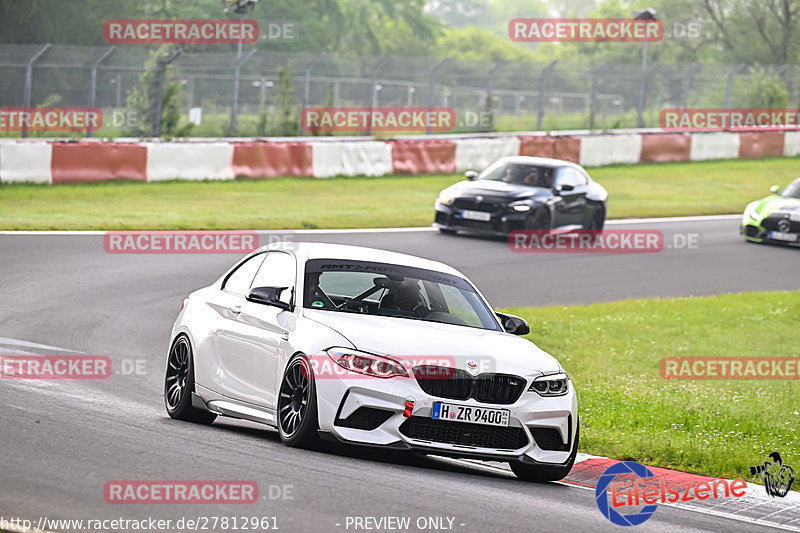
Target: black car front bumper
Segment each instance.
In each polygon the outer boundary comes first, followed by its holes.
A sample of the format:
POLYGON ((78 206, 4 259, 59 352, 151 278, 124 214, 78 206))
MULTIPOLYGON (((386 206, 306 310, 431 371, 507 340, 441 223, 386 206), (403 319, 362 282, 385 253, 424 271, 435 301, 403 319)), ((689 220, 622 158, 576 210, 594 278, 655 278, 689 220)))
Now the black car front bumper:
POLYGON ((461 205, 465 200, 457 199, 449 206, 437 201, 435 207, 435 214, 434 227, 452 231, 461 230, 496 236, 507 236, 511 231, 524 229, 525 222, 530 212, 518 212, 508 208, 507 205, 488 204, 478 205, 461 205), (488 221, 475 220, 462 217, 462 211, 467 210, 488 213, 489 217, 488 221))

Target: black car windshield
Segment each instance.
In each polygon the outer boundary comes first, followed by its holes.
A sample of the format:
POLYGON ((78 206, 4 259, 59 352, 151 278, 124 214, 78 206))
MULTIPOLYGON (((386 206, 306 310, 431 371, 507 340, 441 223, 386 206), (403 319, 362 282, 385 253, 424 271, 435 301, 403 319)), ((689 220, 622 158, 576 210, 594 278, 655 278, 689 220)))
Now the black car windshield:
POLYGON ((393 264, 335 259, 316 259, 306 262, 303 307, 311 309, 395 317, 452 324, 499 331, 500 327, 494 314, 466 280, 460 277, 425 269, 393 264))
POLYGON ((787 198, 800 199, 800 180, 796 180, 788 186, 781 194, 783 197, 787 198))
POLYGON ((482 172, 477 179, 486 180, 501 181, 507 183, 530 186, 533 187, 552 188, 555 169, 554 167, 542 166, 520 163, 495 163, 482 172))

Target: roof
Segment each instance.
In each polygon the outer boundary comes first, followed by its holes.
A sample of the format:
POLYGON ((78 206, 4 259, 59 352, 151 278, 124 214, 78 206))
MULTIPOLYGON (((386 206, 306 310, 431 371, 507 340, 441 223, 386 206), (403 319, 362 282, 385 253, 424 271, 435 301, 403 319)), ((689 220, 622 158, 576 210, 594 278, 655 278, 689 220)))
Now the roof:
POLYGON ((304 260, 315 259, 341 259, 361 261, 368 261, 402 265, 431 270, 467 278, 461 272, 443 263, 407 254, 372 248, 338 244, 307 242, 284 242, 271 244, 261 247, 258 251, 273 250, 283 250, 292 252, 300 259, 304 260))

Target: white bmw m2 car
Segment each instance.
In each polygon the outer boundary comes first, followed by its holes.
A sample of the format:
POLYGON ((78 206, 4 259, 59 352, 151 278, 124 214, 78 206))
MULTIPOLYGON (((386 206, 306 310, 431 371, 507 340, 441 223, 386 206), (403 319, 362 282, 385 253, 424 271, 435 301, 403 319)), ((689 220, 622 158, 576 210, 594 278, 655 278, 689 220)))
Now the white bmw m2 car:
POLYGON ((276 427, 284 444, 303 447, 315 446, 320 439, 439 455, 508 462, 518 478, 535 481, 558 480, 567 475, 574 463, 579 440, 577 402, 573 384, 556 359, 520 336, 529 333, 528 323, 516 316, 494 312, 483 296, 464 275, 447 265, 403 254, 358 247, 313 243, 273 244, 249 254, 210 286, 195 291, 186 299, 173 328, 165 378, 165 405, 171 418, 210 424, 218 415, 254 421, 276 427))

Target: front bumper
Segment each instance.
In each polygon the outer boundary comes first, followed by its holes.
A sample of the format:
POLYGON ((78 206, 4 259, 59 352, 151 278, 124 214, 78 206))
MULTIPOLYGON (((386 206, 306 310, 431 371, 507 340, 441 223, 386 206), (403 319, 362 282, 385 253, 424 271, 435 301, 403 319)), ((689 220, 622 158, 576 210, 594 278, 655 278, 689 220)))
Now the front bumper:
POLYGON ((443 204, 437 200, 435 204, 435 214, 434 227, 450 230, 461 230, 496 236, 505 236, 515 230, 524 229, 524 223, 530 212, 518 212, 507 209, 496 209, 489 211, 490 221, 481 221, 466 219, 460 216, 461 209, 443 204))
MULTIPOLYGON (((766 217, 759 222, 750 218, 745 214, 740 227, 740 233, 744 239, 753 242, 760 243, 781 244, 791 246, 800 246, 800 238, 795 241, 790 241, 771 238, 770 233, 778 231, 778 221, 785 217, 766 217)), ((800 221, 791 221, 789 229, 789 234, 796 235, 800 235, 800 221)))
POLYGON ((566 464, 574 446, 577 415, 577 400, 573 387, 564 397, 541 397, 535 392, 528 392, 529 378, 525 391, 514 404, 491 404, 479 402, 475 399, 455 400, 434 397, 424 392, 413 378, 369 379, 362 378, 349 379, 321 379, 316 381, 320 431, 342 442, 435 454, 498 461, 521 461, 527 463, 553 466, 566 464), (432 418, 433 403, 438 401, 476 407, 506 409, 510 411, 509 427, 501 427, 436 420, 432 418), (414 399, 414 406, 411 418, 404 417, 405 400, 414 399))

